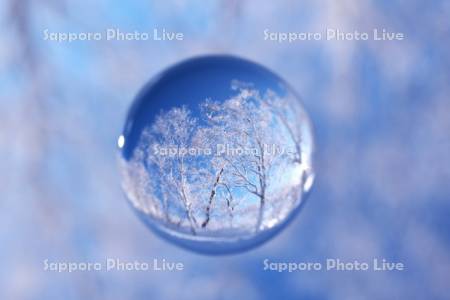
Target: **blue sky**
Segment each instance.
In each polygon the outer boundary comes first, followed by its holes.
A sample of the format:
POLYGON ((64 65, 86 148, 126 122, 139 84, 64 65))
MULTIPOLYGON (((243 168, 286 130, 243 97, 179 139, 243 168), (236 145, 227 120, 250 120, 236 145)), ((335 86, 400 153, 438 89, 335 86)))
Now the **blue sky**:
POLYGON ((449 213, 450 113, 448 103, 450 6, 443 1, 424 2, 418 1, 344 1, 269 2, 245 1, 237 5, 227 1, 187 5, 182 1, 119 3, 62 2, 61 6, 45 2, 19 5, 19 10, 11 10, 11 0, 0 4, 2 16, 0 62, 0 110, 1 171, 0 264, 0 295, 6 299, 155 298, 261 299, 286 298, 344 299, 355 298, 447 299, 450 266, 449 213), (255 250, 237 255, 221 257, 202 256, 178 248, 153 235, 131 212, 121 190, 116 158, 116 143, 133 99, 148 80, 172 64, 189 57, 213 53, 225 53, 241 56, 265 65, 286 79, 301 96, 315 128, 317 146, 316 161, 317 176, 314 189, 303 210, 289 227, 271 241, 255 250), (102 260, 106 257, 117 257, 130 260, 151 260, 156 257, 185 262, 186 270, 178 273, 132 272, 50 273, 42 271, 42 260, 71 261, 102 260), (156 27, 185 32, 186 39, 181 42, 105 42, 55 43, 42 40, 42 30, 95 31, 110 27, 146 30, 156 27), (275 261, 322 261, 329 257, 370 261, 375 257, 405 262, 406 272, 312 272, 280 273, 263 271, 263 259, 268 258, 275 261), (290 44, 263 41, 263 32, 266 28, 279 31, 318 31, 327 27, 338 27, 348 30, 371 30, 376 27, 405 33, 407 40, 389 42, 359 41, 315 41, 290 44))

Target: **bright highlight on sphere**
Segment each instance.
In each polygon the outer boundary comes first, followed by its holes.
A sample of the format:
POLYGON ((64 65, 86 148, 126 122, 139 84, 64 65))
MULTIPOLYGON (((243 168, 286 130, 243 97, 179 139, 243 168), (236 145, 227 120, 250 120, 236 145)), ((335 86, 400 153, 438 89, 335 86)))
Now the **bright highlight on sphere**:
POLYGON ((212 254, 222 254, 242 251, 257 246, 275 235, 296 215, 310 190, 314 179, 312 156, 314 145, 310 121, 299 99, 286 82, 269 70, 250 61, 230 56, 204 56, 184 61, 166 70, 147 84, 136 98, 129 112, 122 135, 118 139, 123 189, 131 205, 140 218, 156 233, 175 244, 194 251, 212 254))

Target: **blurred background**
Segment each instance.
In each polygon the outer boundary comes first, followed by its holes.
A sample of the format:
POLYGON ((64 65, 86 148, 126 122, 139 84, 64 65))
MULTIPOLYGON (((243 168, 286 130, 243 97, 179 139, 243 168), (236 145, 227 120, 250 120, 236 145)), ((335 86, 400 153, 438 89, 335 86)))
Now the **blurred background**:
POLYGON ((450 89, 450 1, 355 1, 183 1, 111 1, 3 0, 0 5, 0 298, 15 299, 286 299, 448 299, 450 271, 450 89), (302 212, 283 233, 256 250, 232 256, 212 257, 198 255, 178 248, 156 237, 133 215, 122 194, 116 158, 116 145, 128 108, 139 89, 155 74, 174 63, 191 56, 212 53, 227 53, 241 56, 263 64, 284 77, 300 93, 315 126, 317 179, 312 193, 302 212), (89 272, 59 273, 43 271, 43 260, 62 262, 104 261, 107 257, 150 262, 154 258, 184 262, 185 270, 181 272, 89 272), (338 258, 344 261, 370 261, 377 258, 405 263, 406 270, 399 272, 312 272, 280 273, 263 271, 263 261, 266 257, 272 261, 322 262, 327 258, 338 258), (404 41, 308 41, 289 43, 265 42, 263 31, 308 32, 323 31, 327 28, 338 28, 344 31, 371 31, 375 28, 405 33, 404 41), (151 31, 155 28, 184 32, 184 41, 81 41, 60 43, 43 39, 43 32, 103 32, 108 27, 126 31, 151 31))

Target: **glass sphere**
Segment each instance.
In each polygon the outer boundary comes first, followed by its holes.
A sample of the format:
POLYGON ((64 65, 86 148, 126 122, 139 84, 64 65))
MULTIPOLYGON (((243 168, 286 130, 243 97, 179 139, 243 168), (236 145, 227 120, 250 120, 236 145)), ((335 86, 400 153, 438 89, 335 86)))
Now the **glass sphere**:
POLYGON ((280 231, 299 210, 312 186, 314 175, 312 156, 314 143, 310 121, 299 99, 287 83, 271 71, 260 65, 240 58, 229 56, 204 56, 181 62, 164 71, 148 83, 137 96, 129 112, 124 129, 118 140, 119 158, 123 189, 131 205, 140 218, 156 233, 175 244, 201 253, 220 254, 239 252, 256 246, 266 241, 280 231))

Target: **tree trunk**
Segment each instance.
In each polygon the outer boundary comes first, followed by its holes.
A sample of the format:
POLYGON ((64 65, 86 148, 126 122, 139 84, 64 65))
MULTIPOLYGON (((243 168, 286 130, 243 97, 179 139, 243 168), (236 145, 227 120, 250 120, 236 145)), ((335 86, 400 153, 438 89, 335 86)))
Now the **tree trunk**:
POLYGON ((201 227, 204 228, 206 227, 210 220, 211 209, 213 201, 214 198, 216 194, 216 190, 220 180, 220 178, 224 170, 223 166, 217 175, 210 194, 208 205, 206 209, 206 218, 204 222, 202 223, 201 227))

